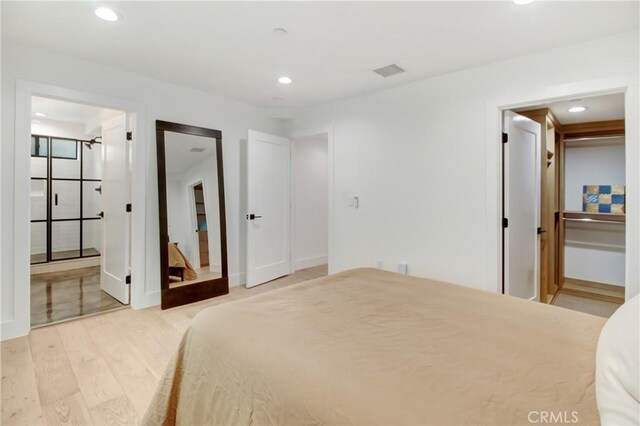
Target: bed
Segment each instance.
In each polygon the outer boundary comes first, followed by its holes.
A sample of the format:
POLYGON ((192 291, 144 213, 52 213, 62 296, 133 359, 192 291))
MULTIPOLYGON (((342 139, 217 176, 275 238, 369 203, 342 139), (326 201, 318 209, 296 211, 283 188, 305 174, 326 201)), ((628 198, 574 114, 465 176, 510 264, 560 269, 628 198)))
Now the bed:
POLYGON ((605 319, 559 308, 450 284, 370 269, 355 269, 200 311, 189 328, 146 413, 144 424, 517 424, 544 423, 539 416, 560 415, 573 424, 599 424, 594 385, 595 350, 605 319))

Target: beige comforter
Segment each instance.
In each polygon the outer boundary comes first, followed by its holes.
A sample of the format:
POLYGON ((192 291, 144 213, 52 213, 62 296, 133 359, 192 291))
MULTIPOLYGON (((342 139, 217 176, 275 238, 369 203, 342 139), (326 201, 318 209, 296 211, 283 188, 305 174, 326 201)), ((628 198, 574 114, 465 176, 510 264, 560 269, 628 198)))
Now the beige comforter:
POLYGON ((371 269, 358 269, 303 283, 254 297, 205 309, 194 319, 145 416, 145 424, 440 424, 528 424, 546 413, 561 414, 567 423, 576 418, 580 424, 599 424, 594 391, 594 359, 598 337, 605 319, 555 307, 425 279, 413 278, 371 269))

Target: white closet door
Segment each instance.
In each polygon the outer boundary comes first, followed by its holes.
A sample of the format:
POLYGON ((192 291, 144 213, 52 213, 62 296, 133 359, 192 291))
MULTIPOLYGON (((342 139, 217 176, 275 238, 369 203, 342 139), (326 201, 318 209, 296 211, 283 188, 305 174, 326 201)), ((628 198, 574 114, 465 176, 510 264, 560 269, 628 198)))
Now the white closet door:
POLYGON ((246 286, 251 287, 274 279, 289 274, 291 270, 290 217, 290 173, 291 163, 290 154, 291 144, 290 139, 249 130, 248 141, 248 204, 247 227, 247 263, 246 286))
POLYGON ((504 143, 504 217, 506 221, 504 231, 504 293, 524 299, 539 300, 539 240, 540 215, 541 129, 540 124, 511 111, 505 111, 503 121, 503 132, 507 134, 508 142, 504 143))

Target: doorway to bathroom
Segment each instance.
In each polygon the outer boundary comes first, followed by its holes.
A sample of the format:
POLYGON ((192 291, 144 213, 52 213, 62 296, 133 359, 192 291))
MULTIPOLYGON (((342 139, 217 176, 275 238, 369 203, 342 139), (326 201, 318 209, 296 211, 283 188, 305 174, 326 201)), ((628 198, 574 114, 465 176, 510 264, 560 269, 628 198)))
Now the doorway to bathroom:
POLYGON ((122 111, 34 96, 32 100, 31 123, 30 226, 31 326, 39 326, 120 308, 129 304, 129 287, 126 282, 129 271, 129 211, 130 188, 129 169, 130 147, 127 141, 127 114, 122 111))

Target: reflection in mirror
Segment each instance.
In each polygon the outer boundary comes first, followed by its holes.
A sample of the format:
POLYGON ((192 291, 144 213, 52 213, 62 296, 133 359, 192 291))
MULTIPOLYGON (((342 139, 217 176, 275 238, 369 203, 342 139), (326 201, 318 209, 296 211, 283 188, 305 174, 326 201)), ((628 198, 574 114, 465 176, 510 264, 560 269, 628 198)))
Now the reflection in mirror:
POLYGON ((162 305, 164 309, 228 293, 228 283, 223 179, 221 133, 216 130, 161 121, 157 121, 158 175, 160 234, 160 250, 162 305))
POLYGON ((165 153, 167 184, 167 219, 169 239, 168 247, 169 253, 169 288, 180 286, 192 284, 221 277, 220 235, 219 228, 218 202, 215 139, 172 132, 165 132, 165 153))

